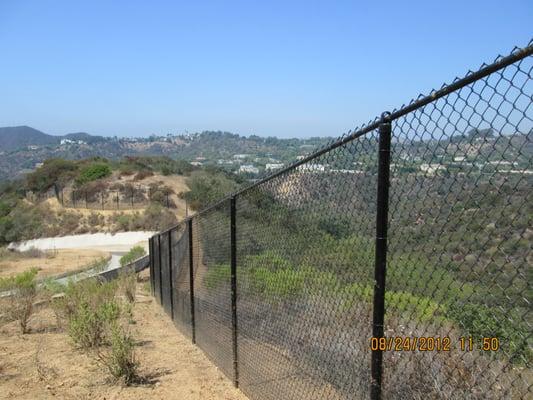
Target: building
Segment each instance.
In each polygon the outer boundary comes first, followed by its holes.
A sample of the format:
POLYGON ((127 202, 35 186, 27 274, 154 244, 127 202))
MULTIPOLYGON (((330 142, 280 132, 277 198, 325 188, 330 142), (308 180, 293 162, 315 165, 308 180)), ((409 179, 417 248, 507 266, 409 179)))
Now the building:
POLYGON ((434 164, 424 163, 419 165, 420 170, 430 175, 434 175, 437 171, 446 169, 444 165, 438 164, 434 164))
POLYGON ((297 167, 298 170, 306 172, 324 172, 325 170, 325 166, 321 164, 311 163, 306 163, 308 164, 303 164, 297 167))
POLYGON ((196 166, 202 166, 203 164, 201 162, 197 161, 194 161, 190 162, 191 165, 196 166))
POLYGON ((239 173, 248 173, 257 174, 259 173, 259 169, 253 165, 249 164, 250 165, 241 165, 239 169, 239 173))
POLYGON ((232 157, 234 157, 234 159, 245 159, 251 155, 248 154, 236 154, 232 157))
POLYGON ((283 168, 284 164, 280 163, 267 163, 265 167, 267 171, 272 171, 277 170, 283 168))

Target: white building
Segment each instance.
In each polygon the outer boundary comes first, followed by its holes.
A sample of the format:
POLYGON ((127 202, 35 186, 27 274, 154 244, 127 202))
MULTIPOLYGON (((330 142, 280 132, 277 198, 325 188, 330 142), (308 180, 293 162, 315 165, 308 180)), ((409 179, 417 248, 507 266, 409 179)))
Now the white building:
POLYGON ((325 170, 325 166, 321 164, 311 163, 306 163, 308 164, 304 164, 297 167, 298 170, 306 172, 324 172, 325 170))
POLYGON ((200 162, 196 161, 194 161, 190 162, 191 165, 196 166, 200 166, 204 165, 200 162))
POLYGON ((244 159, 250 156, 249 154, 235 154, 233 157, 236 159, 244 159))
POLYGON ((267 163, 265 167, 267 171, 271 171, 276 170, 283 168, 284 164, 280 163, 267 163))
POLYGON ((253 165, 249 164, 251 165, 244 165, 240 166, 239 171, 241 173, 248 173, 257 174, 259 173, 259 169, 253 165))
POLYGON ((446 169, 445 166, 444 166, 440 164, 434 164, 424 163, 419 165, 420 170, 428 174, 432 175, 436 173, 437 171, 446 169))

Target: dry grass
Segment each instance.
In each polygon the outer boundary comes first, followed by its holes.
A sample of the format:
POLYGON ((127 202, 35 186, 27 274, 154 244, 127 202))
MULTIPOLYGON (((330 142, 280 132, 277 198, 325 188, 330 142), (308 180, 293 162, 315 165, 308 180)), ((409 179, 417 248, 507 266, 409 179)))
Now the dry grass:
POLYGON ((131 386, 123 386, 109 379, 109 373, 90 355, 77 350, 72 346, 67 334, 57 326, 53 311, 46 307, 38 310, 30 322, 31 334, 21 336, 15 323, 11 323, 0 326, 0 351, 2 355, 0 363, 3 369, 0 373, 0 399, 66 399, 70 400, 99 399, 143 400, 148 399, 213 400, 246 400, 245 396, 233 387, 217 368, 212 365, 201 351, 177 331, 170 320, 145 292, 138 288, 136 304, 133 317, 136 323, 130 326, 135 342, 135 361, 140 364, 139 374, 145 378, 145 383, 131 386))
POLYGON ((81 269, 88 268, 101 258, 108 258, 109 254, 105 252, 97 250, 64 249, 44 252, 34 253, 33 251, 21 253, 4 250, 0 250, 0 277, 9 277, 20 273, 32 268, 37 268, 38 272, 37 279, 45 278, 64 273, 76 271, 81 269))

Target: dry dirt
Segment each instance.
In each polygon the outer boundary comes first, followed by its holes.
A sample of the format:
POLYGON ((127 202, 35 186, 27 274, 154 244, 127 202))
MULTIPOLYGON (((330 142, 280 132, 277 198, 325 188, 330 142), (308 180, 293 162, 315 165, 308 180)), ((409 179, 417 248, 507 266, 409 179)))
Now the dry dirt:
POLYGON ((31 268, 35 267, 39 269, 37 278, 43 278, 91 267, 92 263, 102 258, 106 258, 110 257, 109 253, 103 251, 95 250, 61 249, 60 250, 50 251, 47 256, 42 257, 30 258, 21 257, 14 254, 0 259, 0 277, 5 277, 18 274, 31 268))
MULTIPOLYGON (((186 177, 181 175, 171 175, 167 176, 161 175, 156 175, 148 177, 138 181, 134 181, 134 175, 121 177, 116 172, 110 177, 103 180, 110 185, 117 183, 125 184, 130 182, 136 186, 142 186, 146 191, 150 184, 154 183, 170 187, 175 192, 168 197, 176 204, 176 208, 170 208, 179 219, 185 217, 186 209, 186 202, 178 197, 180 193, 189 191, 186 181, 186 177)), ((102 210, 98 202, 91 204, 89 209, 85 208, 83 201, 80 207, 66 207, 64 209, 75 210, 86 216, 94 213, 109 216, 118 213, 130 214, 136 212, 142 212, 146 205, 138 204, 133 207, 126 203, 122 203, 120 209, 116 211, 114 202, 110 196, 109 202, 105 203, 105 210, 102 210)), ((48 205, 52 207, 56 212, 63 208, 59 202, 54 198, 47 200, 48 205)), ((69 199, 72 187, 66 187, 64 193, 64 197, 69 199)))
POLYGON ((247 400, 246 396, 232 386, 231 382, 210 362, 202 352, 176 330, 171 321, 147 293, 138 289, 134 315, 133 333, 137 341, 136 356, 140 363, 140 373, 151 383, 127 387, 111 382, 105 372, 90 356, 74 349, 67 334, 57 327, 53 313, 46 308, 39 311, 30 322, 31 333, 24 335, 19 334, 15 323, 10 323, 0 328, 0 399, 57 399, 142 400, 146 399, 185 400, 247 400))

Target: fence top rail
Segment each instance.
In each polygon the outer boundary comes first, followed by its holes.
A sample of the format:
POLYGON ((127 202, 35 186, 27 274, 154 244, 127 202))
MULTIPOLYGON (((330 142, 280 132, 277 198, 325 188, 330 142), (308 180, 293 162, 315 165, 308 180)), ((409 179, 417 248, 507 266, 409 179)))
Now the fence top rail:
POLYGON ((491 64, 482 64, 480 68, 476 71, 468 71, 464 77, 460 78, 455 78, 451 84, 443 84, 440 89, 431 91, 429 95, 419 95, 416 100, 412 100, 408 104, 401 107, 390 112, 383 112, 380 118, 376 118, 367 124, 353 130, 344 135, 300 160, 294 162, 282 169, 272 173, 265 177, 233 193, 231 193, 196 213, 182 220, 177 224, 159 233, 163 234, 176 228, 196 216, 210 211, 231 198, 242 194, 275 178, 294 170, 300 166, 307 163, 372 131, 377 129, 382 122, 390 122, 404 116, 468 85, 492 74, 533 54, 533 40, 532 38, 524 48, 515 47, 508 56, 497 56, 491 64))

